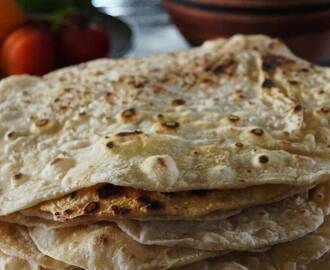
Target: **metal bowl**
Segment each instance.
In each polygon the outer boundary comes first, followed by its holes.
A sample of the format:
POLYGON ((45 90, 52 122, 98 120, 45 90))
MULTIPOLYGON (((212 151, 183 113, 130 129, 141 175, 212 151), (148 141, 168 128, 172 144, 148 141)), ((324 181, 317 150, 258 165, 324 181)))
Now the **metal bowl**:
POLYGON ((105 9, 99 8, 93 8, 81 12, 85 13, 88 16, 92 16, 100 20, 105 26, 108 32, 108 34, 111 40, 111 52, 109 53, 109 57, 114 58, 119 58, 123 56, 131 49, 133 42, 133 33, 130 27, 127 23, 120 19, 106 14, 105 9))

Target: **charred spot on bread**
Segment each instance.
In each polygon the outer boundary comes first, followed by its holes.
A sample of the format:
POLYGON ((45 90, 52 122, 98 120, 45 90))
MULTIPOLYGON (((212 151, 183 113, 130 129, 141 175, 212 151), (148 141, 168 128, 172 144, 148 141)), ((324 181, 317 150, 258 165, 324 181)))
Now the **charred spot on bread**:
POLYGON ((131 209, 123 207, 121 207, 116 205, 112 205, 111 208, 111 209, 114 213, 116 215, 123 215, 128 214, 131 210, 131 209))
POLYGON ((90 214, 95 212, 99 210, 100 206, 98 202, 91 202, 89 203, 85 206, 84 211, 86 214, 90 214))
POLYGON ((264 88, 271 88, 275 86, 274 82, 270 79, 267 78, 263 81, 262 86, 264 88))
POLYGON ((132 131, 125 131, 114 134, 119 137, 123 137, 127 136, 138 135, 143 134, 143 131, 139 130, 136 130, 132 131))
POLYGON ((97 193, 99 198, 101 199, 105 199, 115 195, 118 195, 122 189, 122 187, 114 185, 108 183, 103 185, 98 188, 97 189, 97 193))
POLYGON ((255 128, 250 131, 250 132, 255 135, 258 136, 262 136, 264 133, 263 129, 259 128, 255 128))
POLYGON ((137 201, 143 205, 149 210, 158 210, 162 208, 163 208, 163 204, 160 202, 145 195, 141 195, 143 196, 138 197, 137 201))

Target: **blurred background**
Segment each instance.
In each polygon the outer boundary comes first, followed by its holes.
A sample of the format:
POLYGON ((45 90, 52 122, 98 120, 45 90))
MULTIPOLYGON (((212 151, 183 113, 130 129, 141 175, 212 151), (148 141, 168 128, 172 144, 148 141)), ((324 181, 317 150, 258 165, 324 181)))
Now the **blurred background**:
POLYGON ((133 30, 134 36, 131 49, 129 55, 137 56, 150 54, 160 52, 164 52, 180 50, 188 48, 189 44, 185 40, 175 26, 171 24, 170 19, 165 10, 160 0, 94 0, 93 3, 96 7, 101 8, 108 14, 113 16, 118 17, 129 24, 133 30))
POLYGON ((160 0, 93 0, 93 5, 104 10, 108 14, 119 18, 128 23, 133 30, 134 36, 131 49, 128 55, 145 55, 160 52, 175 51, 185 49, 189 47, 188 43, 177 29, 172 23, 160 0))
POLYGON ((26 73, 40 75, 44 74, 53 69, 107 56, 113 58, 142 56, 157 53, 181 50, 198 45, 209 39, 219 37, 229 37, 234 34, 240 33, 247 34, 266 34, 284 40, 293 51, 301 57, 318 64, 330 65, 330 0, 167 0, 0 0, 0 19, 1 71, 3 75, 8 75, 26 73))

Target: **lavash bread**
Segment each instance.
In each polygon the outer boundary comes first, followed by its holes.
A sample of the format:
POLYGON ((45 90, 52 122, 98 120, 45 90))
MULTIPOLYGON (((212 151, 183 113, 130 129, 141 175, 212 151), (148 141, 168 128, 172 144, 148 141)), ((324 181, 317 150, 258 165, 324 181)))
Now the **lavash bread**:
POLYGON ((325 270, 329 269, 330 261, 330 251, 327 252, 327 253, 323 255, 320 259, 313 261, 310 264, 300 267, 301 269, 299 270, 325 270))
POLYGON ((54 260, 54 259, 41 253, 31 239, 26 228, 22 226, 0 222, 0 251, 1 251, 8 255, 17 257, 42 266, 46 268, 54 268, 52 269, 61 268, 65 268, 69 266, 62 262, 54 260))
POLYGON ((234 270, 238 269, 259 270, 275 270, 279 269, 288 270, 325 270, 329 269, 330 240, 330 217, 327 217, 323 225, 314 232, 296 240, 278 245, 263 253, 249 253, 247 252, 233 253, 210 260, 203 261, 195 264, 180 268, 177 270, 216 270, 221 269, 222 265, 227 265, 228 269, 234 270))
POLYGON ((188 249, 172 248, 156 246, 145 246, 138 243, 122 232, 114 224, 95 224, 95 225, 72 227, 49 230, 39 227, 30 230, 30 235, 35 243, 42 252, 56 259, 81 268, 91 270, 111 270, 115 269, 122 270, 151 269, 149 270, 160 269, 166 269, 183 265, 207 258, 216 256, 218 253, 188 249))
POLYGON ((33 267, 65 268, 80 267, 85 270, 150 269, 168 269, 208 259, 200 263, 189 265, 185 269, 265 269, 317 269, 327 264, 330 247, 329 234, 329 209, 328 182, 330 175, 330 133, 329 129, 330 69, 317 67, 297 58, 279 41, 262 36, 236 36, 228 40, 222 39, 209 42, 198 48, 189 51, 146 58, 115 61, 100 60, 60 70, 41 78, 26 76, 12 77, 0 83, 0 179, 0 232, 5 240, 0 245, 0 250, 11 260, 33 267), (101 220, 117 222, 121 230, 113 223, 101 220))
POLYGON ((137 269, 136 267, 143 269, 166 269, 170 267, 183 265, 206 258, 213 257, 220 254, 219 252, 200 251, 191 249, 160 247, 154 246, 144 246, 136 242, 121 231, 113 224, 102 224, 56 229, 51 230, 48 226, 28 229, 23 226, 0 222, 0 250, 7 254, 50 269, 65 269, 69 270, 81 267, 88 270, 95 269, 137 269))
POLYGON ((4 253, 0 251, 0 269, 5 270, 11 270, 15 269, 24 270, 40 270, 40 269, 39 265, 27 261, 14 256, 7 255, 4 253))
POLYGON ((117 224, 121 229, 135 240, 143 244, 150 245, 157 245, 177 247, 186 247, 205 250, 251 250, 265 248, 280 243, 294 240, 314 231, 324 222, 324 218, 329 214, 330 206, 330 184, 326 183, 319 186, 307 194, 298 195, 276 203, 269 205, 253 207, 245 210, 238 214, 227 218, 223 220, 187 221, 146 221, 118 220, 117 224))
MULTIPOLYGON (((19 212, 18 212, 4 216, 0 216, 0 221, 22 225, 29 227, 33 227, 38 226, 53 228, 69 227, 78 225, 82 225, 91 224, 103 221, 110 221, 114 222, 116 220, 109 220, 103 217, 99 218, 92 215, 90 216, 84 216, 80 218, 71 219, 64 222, 55 221, 51 219, 43 218, 45 217, 25 215, 25 213, 19 212)), ((205 220, 203 221, 210 220, 208 221, 215 220, 223 220, 231 216, 236 215, 241 212, 241 209, 235 209, 237 210, 222 212, 215 212, 211 214, 205 216, 201 216, 191 219, 183 219, 186 220, 193 220, 198 221, 205 220)), ((145 220, 174 220, 170 218, 162 217, 159 219, 142 219, 145 220)))
POLYGON ((103 60, 66 70, 41 78, 26 76, 13 77, 3 80, 0 84, 1 151, 0 214, 5 215, 98 183, 108 183, 153 191, 170 192, 192 189, 214 189, 243 188, 248 186, 275 183, 301 186, 326 181, 330 175, 329 154, 329 115, 328 111, 330 70, 311 65, 297 58, 281 43, 263 36, 237 36, 227 40, 214 41, 194 50, 142 59, 114 61, 103 60), (72 73, 76 73, 71 80, 66 80, 72 73))
POLYGON ((3 270, 80 270, 82 269, 76 267, 56 268, 45 268, 38 264, 32 261, 24 260, 24 259, 6 254, 1 251, 0 252, 0 269, 3 270))
POLYGON ((277 201, 293 195, 303 192, 311 187, 296 187, 285 185, 267 185, 255 186, 244 189, 228 190, 195 190, 183 192, 176 192, 166 193, 138 190, 126 187, 115 186, 110 184, 102 184, 80 190, 60 198, 44 202, 34 207, 21 211, 24 215, 41 217, 57 221, 64 222, 71 221, 75 222, 93 219, 98 220, 139 219, 145 220, 184 219, 198 219, 202 217, 209 220, 212 216, 219 217, 219 215, 227 216, 240 209, 255 205, 277 201))
MULTIPOLYGON (((145 245, 154 245, 180 247, 188 247, 196 249, 229 251, 234 250, 252 250, 265 248, 283 242, 287 242, 301 237, 316 230, 324 222, 324 217, 328 215, 330 207, 330 184, 323 184, 306 194, 298 195, 270 205, 253 207, 226 219, 216 220, 192 221, 159 221, 141 222, 125 220, 118 220, 117 223, 121 229, 135 240, 145 245)), ((41 226, 45 230, 52 228, 69 227, 75 225, 71 223, 59 223, 39 218, 28 217, 21 215, 25 219, 15 219, 16 222, 30 227, 41 226)))
POLYGON ((60 223, 52 221, 38 217, 34 217, 26 216, 19 212, 11 214, 4 216, 0 216, 0 221, 6 223, 12 224, 16 224, 28 227, 35 227, 40 226, 46 228, 53 228, 64 227, 60 225, 62 225, 65 223, 60 223))

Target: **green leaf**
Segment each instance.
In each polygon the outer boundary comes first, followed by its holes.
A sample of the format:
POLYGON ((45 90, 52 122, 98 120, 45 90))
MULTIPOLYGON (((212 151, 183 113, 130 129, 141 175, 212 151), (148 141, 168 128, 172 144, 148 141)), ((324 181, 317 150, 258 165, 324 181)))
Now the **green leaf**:
POLYGON ((72 3, 74 7, 79 8, 85 9, 92 8, 93 6, 91 2, 91 0, 72 0, 72 3))
POLYGON ((71 0, 46 0, 48 1, 42 0, 16 0, 27 13, 34 13, 53 14, 60 13, 66 10, 72 9, 73 8, 73 4, 71 0))
POLYGON ((52 28, 55 29, 60 25, 66 15, 72 11, 77 10, 82 12, 89 9, 93 7, 90 0, 16 0, 21 6, 27 15, 31 18, 36 20, 49 22, 52 28))

